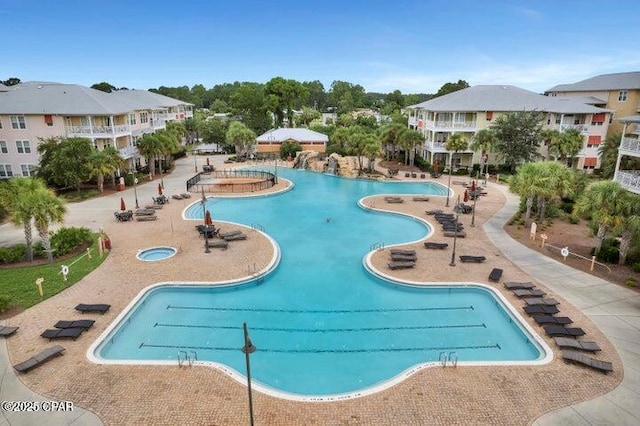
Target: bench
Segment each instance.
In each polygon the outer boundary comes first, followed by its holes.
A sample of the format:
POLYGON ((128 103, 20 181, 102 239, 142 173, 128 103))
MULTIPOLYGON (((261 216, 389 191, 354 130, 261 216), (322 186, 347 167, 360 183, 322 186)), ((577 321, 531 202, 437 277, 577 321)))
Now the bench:
POLYGON ((427 249, 444 249, 448 247, 448 243, 427 242, 426 242, 424 242, 424 247, 427 249))
POLYGON ((503 269, 495 268, 493 268, 488 277, 489 281, 494 282, 499 282, 503 273, 503 269))

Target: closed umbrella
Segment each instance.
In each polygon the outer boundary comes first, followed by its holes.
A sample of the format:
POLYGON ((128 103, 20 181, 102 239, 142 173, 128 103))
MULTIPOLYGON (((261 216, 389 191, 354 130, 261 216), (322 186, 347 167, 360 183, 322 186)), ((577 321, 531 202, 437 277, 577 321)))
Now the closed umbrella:
POLYGON ((469 195, 468 190, 465 189, 464 196, 463 200, 465 201, 463 202, 468 202, 469 198, 469 195))
POLYGON ((206 226, 210 226, 213 225, 210 212, 209 210, 206 210, 205 217, 205 224, 206 226))
POLYGON ((206 160, 206 164, 209 165, 210 165, 209 157, 207 157, 206 160))
POLYGON ((159 182, 158 187, 158 195, 163 195, 162 186, 159 182))
POLYGON ((476 191, 476 185, 475 180, 473 180, 471 186, 471 191, 474 192, 476 191))
POLYGON ((126 207, 124 199, 121 196, 120 205, 120 209, 121 211, 125 211, 126 209, 126 207))

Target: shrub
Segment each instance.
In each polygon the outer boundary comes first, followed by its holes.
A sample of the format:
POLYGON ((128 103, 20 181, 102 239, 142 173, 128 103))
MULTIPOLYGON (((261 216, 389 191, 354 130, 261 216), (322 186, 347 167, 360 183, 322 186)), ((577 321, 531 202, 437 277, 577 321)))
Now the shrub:
POLYGON ((637 285, 637 281, 635 278, 631 277, 629 277, 626 281, 626 283, 625 284, 630 287, 636 287, 637 285))
POLYGON ((640 273, 640 262, 636 262, 631 265, 632 270, 635 272, 640 273))
POLYGON ((431 164, 419 155, 416 155, 414 161, 415 165, 422 171, 427 171, 431 170, 431 164))
POLYGON ((572 224, 577 224, 580 222, 580 218, 576 215, 572 214, 569 214, 567 217, 567 221, 572 224))
POLYGON ((74 251, 75 250, 84 243, 91 242, 91 231, 86 228, 74 228, 76 227, 66 228, 61 228, 51 236, 51 246, 56 257, 61 256, 74 251))
POLYGON ((6 294, 0 294, 0 313, 5 311, 10 308, 14 305, 11 296, 10 296, 6 294))
POLYGON ((26 251, 26 245, 22 244, 18 244, 11 247, 0 247, 0 263, 6 264, 15 263, 19 262, 25 259, 26 251))
MULTIPOLYGON (((597 260, 606 263, 618 263, 619 255, 618 242, 613 239, 604 239, 601 249, 597 256, 597 260)), ((593 253, 595 250, 593 250, 592 255, 593 253)))

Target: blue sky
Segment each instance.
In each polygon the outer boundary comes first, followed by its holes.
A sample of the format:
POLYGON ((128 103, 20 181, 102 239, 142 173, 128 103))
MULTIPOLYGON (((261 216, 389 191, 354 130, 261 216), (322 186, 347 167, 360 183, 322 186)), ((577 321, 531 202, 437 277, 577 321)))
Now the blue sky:
POLYGON ((0 35, 4 45, 0 51, 0 80, 12 77, 28 80, 53 81, 86 85, 106 81, 118 87, 145 89, 157 87, 202 84, 208 88, 216 84, 238 81, 266 82, 276 75, 301 81, 320 80, 328 91, 332 80, 343 80, 364 86, 367 91, 389 92, 398 88, 404 93, 434 93, 445 83, 463 79, 472 84, 512 84, 538 93, 557 84, 574 82, 600 74, 640 70, 640 2, 636 0, 595 1, 591 0, 478 0, 410 0, 314 0, 203 0, 183 1, 111 0, 93 1, 1 0, 0 5, 0 35))

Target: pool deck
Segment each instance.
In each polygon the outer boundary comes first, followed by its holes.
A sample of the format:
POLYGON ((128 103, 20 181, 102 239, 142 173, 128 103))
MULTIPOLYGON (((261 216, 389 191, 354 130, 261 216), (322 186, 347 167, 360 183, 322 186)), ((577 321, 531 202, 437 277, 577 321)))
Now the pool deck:
MULTIPOLYGON (((158 282, 235 279, 266 266, 273 256, 271 244, 261 233, 247 229, 248 240, 231 242, 228 250, 213 249, 207 255, 191 221, 183 221, 180 216, 184 207, 198 199, 197 195, 186 201, 172 200, 159 214, 156 222, 117 223, 112 217, 122 195, 128 203, 134 199, 131 188, 123 193, 70 206, 68 225, 104 227, 113 242, 113 250, 104 264, 80 283, 6 321, 8 325, 20 326, 18 333, 5 341, 8 353, 3 359, 4 344, 0 350, 0 362, 5 368, 0 394, 4 400, 33 400, 47 398, 73 401, 77 410, 59 418, 49 413, 3 414, 0 424, 129 424, 241 424, 247 421, 246 388, 215 369, 202 367, 97 365, 88 362, 85 351, 141 289, 158 282), (66 354, 24 375, 16 376, 10 366, 51 344, 38 335, 57 320, 93 318, 97 324, 76 341, 62 341, 66 354), (134 257, 138 249, 164 244, 181 249, 177 255, 165 262, 140 262, 134 257), (72 307, 79 303, 109 303, 113 307, 104 315, 76 314, 72 307)), ((580 425, 603 424, 640 424, 640 408, 636 403, 640 389, 640 348, 639 315, 640 297, 634 292, 589 276, 545 257, 512 240, 501 228, 517 208, 517 198, 504 192, 503 188, 491 183, 488 195, 477 202, 476 227, 469 227, 471 215, 460 215, 468 237, 457 241, 457 254, 486 255, 485 264, 465 264, 456 259, 456 267, 450 266, 451 246, 446 250, 425 250, 420 243, 413 244, 418 254, 417 266, 411 270, 393 271, 394 276, 415 281, 477 281, 497 288, 519 311, 523 303, 486 278, 493 267, 504 268, 503 281, 538 281, 538 285, 561 302, 560 309, 604 349, 595 357, 613 362, 615 371, 607 376, 557 359, 544 366, 431 368, 422 370, 396 386, 370 396, 334 403, 302 403, 275 398, 253 391, 256 424, 491 424, 580 425)), ((423 211, 435 208, 450 211, 437 196, 426 202, 414 202, 409 195, 403 204, 388 204, 379 196, 374 207, 404 212, 429 220, 423 211)), ((166 194, 184 192, 184 178, 192 175, 193 159, 178 160, 175 173, 165 178, 166 194)), ((373 265, 388 274, 386 249, 372 255, 373 265)), ((137 187, 141 205, 155 193, 153 184, 137 187)), ((429 240, 453 242, 436 231, 429 240)), ((552 339, 543 337, 558 356, 552 339)), ((526 317, 536 332, 543 330, 526 317)), ((454 184, 453 189, 459 193, 462 187, 454 184)))

